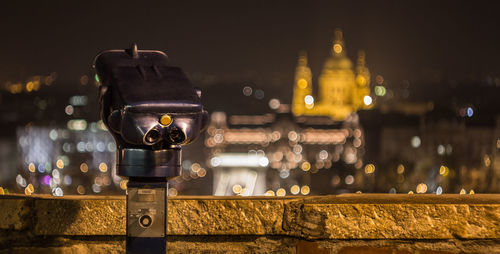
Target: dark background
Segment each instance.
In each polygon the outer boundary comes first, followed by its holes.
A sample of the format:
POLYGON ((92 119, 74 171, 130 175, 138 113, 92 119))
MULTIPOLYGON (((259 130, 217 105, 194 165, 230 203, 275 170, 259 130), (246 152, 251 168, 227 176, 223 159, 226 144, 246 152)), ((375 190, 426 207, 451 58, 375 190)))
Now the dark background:
POLYGON ((255 82, 267 87, 291 84, 298 51, 308 50, 311 68, 317 74, 328 54, 334 28, 343 28, 349 57, 354 57, 357 49, 364 49, 367 54, 367 61, 372 73, 383 73, 385 78, 390 80, 417 79, 445 79, 466 80, 499 72, 499 9, 496 1, 5 1, 0 8, 0 81, 21 80, 28 75, 57 71, 60 80, 75 81, 90 68, 94 56, 101 50, 127 47, 133 42, 137 42, 140 48, 164 50, 168 53, 173 64, 182 66, 190 75, 232 80, 251 77, 255 82))

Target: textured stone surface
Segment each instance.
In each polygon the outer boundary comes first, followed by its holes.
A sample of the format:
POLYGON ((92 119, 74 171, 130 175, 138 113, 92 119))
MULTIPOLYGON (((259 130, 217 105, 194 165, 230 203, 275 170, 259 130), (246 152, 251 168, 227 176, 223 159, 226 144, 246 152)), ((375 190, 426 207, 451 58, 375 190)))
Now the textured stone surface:
POLYGON ((92 243, 76 243, 66 246, 27 247, 16 247, 4 252, 0 251, 0 253, 19 254, 31 253, 44 254, 62 253, 75 254, 102 254, 111 253, 109 254, 125 253, 125 248, 124 244, 100 243, 96 244, 92 243))
POLYGON ((204 237, 195 236, 194 239, 190 239, 185 236, 180 237, 171 237, 167 245, 167 253, 251 253, 295 253, 296 249, 297 239, 286 237, 271 237, 261 236, 257 237, 253 236, 226 236, 204 237))
POLYGON ((500 238, 500 206, 498 198, 494 196, 473 197, 475 196, 461 197, 450 196, 450 198, 444 197, 405 195, 407 200, 401 199, 391 200, 386 197, 381 199, 380 195, 376 196, 364 195, 357 198, 354 194, 339 198, 333 197, 326 197, 297 200, 292 201, 286 204, 284 224, 285 230, 292 235, 313 239, 452 239, 456 238, 467 239, 500 238))
MULTIPOLYGON (((277 199, 210 199, 169 199, 168 204, 168 234, 173 235, 247 234, 257 235, 274 234, 280 233, 282 229, 283 200, 277 199)), ((125 199, 92 199, 88 200, 78 199, 40 199, 35 201, 36 218, 35 233, 39 235, 125 235, 125 199)))
POLYGON ((32 201, 31 199, 27 199, 20 197, 12 197, 8 198, 0 199, 0 229, 8 229, 21 230, 27 227, 31 222, 29 216, 31 211, 32 201))
POLYGON ((34 231, 37 235, 125 235, 125 219, 126 207, 124 199, 40 199, 35 201, 35 205, 36 219, 34 231))
POLYGON ((469 205, 453 204, 433 204, 429 205, 423 204, 329 204, 306 204, 301 209, 300 219, 301 236, 312 238, 350 239, 440 239, 463 238, 500 238, 500 206, 469 205))
MULTIPOLYGON (((445 240, 423 241, 399 240, 325 240, 307 241, 285 236, 236 236, 171 236, 167 245, 168 253, 278 253, 317 254, 408 254, 425 254, 492 253, 500 253, 500 240, 445 240)), ((0 254, 7 253, 75 253, 81 254, 100 253, 125 253, 125 240, 109 239, 92 240, 70 239, 37 239, 38 245, 28 244, 24 246, 14 246, 4 249, 0 248, 0 254)))
MULTIPOLYGON (((250 236, 233 236, 229 237, 225 236, 218 236, 206 237, 202 236, 186 237, 175 237, 170 237, 167 245, 168 253, 231 253, 295 253, 297 240, 295 239, 283 237, 268 237, 262 236, 258 237, 250 236)), ((21 246, 9 248, 8 250, 0 250, 0 254, 5 253, 65 253, 91 254, 98 253, 125 253, 125 246, 124 241, 120 242, 112 241, 104 241, 98 242, 94 240, 90 241, 55 239, 57 240, 50 239, 49 243, 45 243, 44 246, 21 246)))
MULTIPOLYGON (((461 240, 453 239, 451 240, 416 241, 414 240, 354 240, 350 241, 340 240, 324 240, 314 241, 313 243, 317 244, 318 249, 325 252, 316 252, 319 253, 336 253, 340 254, 375 253, 380 254, 384 253, 391 254, 415 254, 435 254, 468 253, 500 253, 500 240, 461 240)), ((297 253, 314 253, 312 252, 302 251, 297 253)))
POLYGON ((237 235, 269 235, 282 234, 282 221, 284 209, 283 204, 283 200, 277 199, 171 199, 168 203, 168 223, 167 221, 168 234, 173 235, 214 235, 218 234, 237 235))
MULTIPOLYGON (((349 195, 283 199, 275 198, 243 198, 193 197, 173 198, 168 200, 168 235, 290 235, 313 239, 327 238, 332 239, 448 239, 461 238, 465 239, 500 238, 500 195, 386 195, 359 194, 349 195)), ((38 235, 125 235, 125 201, 123 197, 79 197, 59 198, 31 197, 1 198, 0 202, 3 211, 0 215, 0 229, 24 229, 30 222, 34 224, 34 233, 38 235)))
MULTIPOLYGON (((358 253, 500 253, 500 195, 389 195, 353 194, 335 196, 279 198, 275 197, 177 197, 168 200, 168 251, 172 253, 358 253)), ((34 195, 30 196, 0 196, 0 253, 124 253, 125 231, 125 197, 66 196, 62 198, 34 195)))

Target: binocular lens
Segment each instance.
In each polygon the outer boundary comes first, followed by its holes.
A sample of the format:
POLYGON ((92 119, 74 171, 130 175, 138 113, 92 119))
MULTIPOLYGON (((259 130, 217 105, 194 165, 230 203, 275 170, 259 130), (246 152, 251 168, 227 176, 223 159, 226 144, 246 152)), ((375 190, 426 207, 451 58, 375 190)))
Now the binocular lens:
POLYGON ((169 137, 172 142, 176 144, 179 144, 185 141, 186 138, 185 135, 181 129, 177 128, 172 128, 169 134, 169 137))
POLYGON ((152 144, 158 142, 161 136, 160 132, 158 130, 154 129, 153 129, 149 131, 148 132, 145 137, 145 141, 148 143, 152 144))

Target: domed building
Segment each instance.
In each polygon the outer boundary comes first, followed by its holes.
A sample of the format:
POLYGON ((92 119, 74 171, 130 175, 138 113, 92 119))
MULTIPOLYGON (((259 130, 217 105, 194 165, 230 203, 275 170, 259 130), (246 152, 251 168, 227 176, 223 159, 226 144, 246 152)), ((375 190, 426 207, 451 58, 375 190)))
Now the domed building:
POLYGON ((365 65, 365 54, 361 50, 358 54, 357 64, 355 68, 345 52, 345 44, 343 39, 342 30, 336 29, 332 49, 330 57, 326 60, 322 71, 318 81, 319 87, 317 98, 314 97, 312 86, 312 74, 307 62, 307 57, 305 53, 300 54, 296 70, 292 111, 295 116, 328 116, 334 120, 339 121, 343 121, 351 114, 362 109, 370 109, 373 105, 370 95, 370 74, 368 69, 365 65))
POLYGON ((373 177, 374 166, 363 161, 365 146, 364 130, 359 122, 358 110, 371 108, 372 104, 369 87, 370 75, 365 65, 365 56, 363 52, 359 52, 356 66, 347 58, 341 31, 336 29, 331 54, 325 63, 319 78, 317 96, 313 92, 312 74, 305 53, 301 53, 295 73, 294 95, 291 105, 279 103, 279 99, 272 99, 269 105, 274 112, 261 115, 228 115, 224 112, 213 112, 205 140, 205 145, 209 150, 209 155, 205 163, 206 167, 212 171, 214 181, 212 194, 217 196, 230 195, 296 195, 325 194, 351 192, 363 189, 364 183, 373 177), (274 100, 277 105, 270 104, 274 100), (363 166, 367 167, 363 172, 363 166))

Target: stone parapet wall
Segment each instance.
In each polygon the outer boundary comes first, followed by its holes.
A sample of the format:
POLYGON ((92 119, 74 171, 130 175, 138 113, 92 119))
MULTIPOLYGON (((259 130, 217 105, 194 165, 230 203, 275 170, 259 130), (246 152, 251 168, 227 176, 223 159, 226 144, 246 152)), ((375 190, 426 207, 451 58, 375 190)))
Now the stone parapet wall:
MULTIPOLYGON (((168 199, 168 250, 172 253, 210 253, 214 252, 249 253, 461 253, 500 253, 500 194, 455 195, 355 194, 346 194, 334 196, 302 197, 177 197, 168 199)), ((35 196, 0 196, 0 253, 24 253, 29 252, 46 253, 123 253, 125 237, 125 200, 123 196, 67 196, 62 198, 35 196)))

